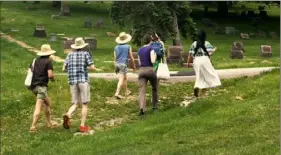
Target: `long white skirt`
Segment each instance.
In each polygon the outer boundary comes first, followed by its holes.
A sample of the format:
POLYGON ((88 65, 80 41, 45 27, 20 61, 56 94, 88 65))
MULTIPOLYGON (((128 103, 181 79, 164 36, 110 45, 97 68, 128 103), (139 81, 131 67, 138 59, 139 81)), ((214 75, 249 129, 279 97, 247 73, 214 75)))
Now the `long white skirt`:
POLYGON ((193 67, 196 75, 196 79, 194 88, 204 89, 207 88, 216 87, 221 85, 221 82, 216 71, 212 65, 210 60, 208 56, 198 56, 200 57, 195 57, 193 61, 193 67))

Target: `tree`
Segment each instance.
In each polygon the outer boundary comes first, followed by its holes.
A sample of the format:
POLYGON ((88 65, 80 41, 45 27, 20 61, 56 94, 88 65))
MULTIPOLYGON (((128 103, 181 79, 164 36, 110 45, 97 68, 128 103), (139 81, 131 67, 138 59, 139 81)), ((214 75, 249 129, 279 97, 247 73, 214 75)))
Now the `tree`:
POLYGON ((141 46, 141 40, 144 34, 149 33, 156 32, 161 38, 164 41, 170 37, 171 37, 178 42, 180 41, 180 33, 184 38, 189 36, 194 37, 195 31, 196 33, 195 24, 191 19, 189 15, 191 11, 188 6, 188 2, 168 2, 162 1, 164 2, 136 1, 132 2, 132 1, 123 2, 115 1, 112 5, 110 15, 112 19, 113 23, 120 25, 121 27, 125 27, 126 24, 132 23, 135 30, 133 37, 133 43, 137 45, 137 46, 141 46), (191 29, 194 31, 187 31, 191 29))

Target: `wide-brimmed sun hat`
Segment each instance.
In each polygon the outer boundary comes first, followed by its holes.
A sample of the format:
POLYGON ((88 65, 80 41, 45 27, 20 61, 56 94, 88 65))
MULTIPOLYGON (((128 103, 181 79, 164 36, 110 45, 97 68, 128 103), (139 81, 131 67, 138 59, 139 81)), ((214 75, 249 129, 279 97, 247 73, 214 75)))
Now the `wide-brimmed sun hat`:
POLYGON ((43 44, 41 47, 41 51, 38 51, 37 54, 39 56, 46 56, 51 55, 57 52, 53 50, 52 50, 50 45, 48 44, 43 44))
POLYGON ((84 43, 86 42, 82 39, 84 38, 79 37, 75 39, 75 44, 73 44, 72 43, 71 48, 76 49, 81 49, 88 45, 88 43, 84 43))
POLYGON ((114 40, 119 44, 124 44, 129 42, 132 38, 133 37, 129 34, 124 33, 126 32, 121 32, 117 38, 114 40))

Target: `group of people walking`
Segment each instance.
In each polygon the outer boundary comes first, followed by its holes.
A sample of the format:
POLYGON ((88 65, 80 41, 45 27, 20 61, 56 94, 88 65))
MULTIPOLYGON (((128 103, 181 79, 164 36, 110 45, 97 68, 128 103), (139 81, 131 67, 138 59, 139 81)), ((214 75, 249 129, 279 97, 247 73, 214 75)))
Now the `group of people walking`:
MULTIPOLYGON (((76 110, 79 104, 82 104, 81 117, 80 132, 86 132, 91 129, 85 125, 87 114, 87 106, 90 102, 90 87, 88 74, 88 70, 99 70, 95 66, 92 58, 88 51, 82 51, 83 48, 88 45, 82 38, 75 38, 75 44, 71 45, 73 51, 67 55, 62 70, 68 73, 68 82, 70 86, 71 98, 72 105, 70 107, 63 117, 63 126, 66 130, 70 128, 70 121, 72 113, 76 110)), ((149 81, 152 87, 152 97, 151 101, 153 106, 152 111, 158 111, 158 105, 159 80, 157 77, 158 66, 160 62, 165 62, 165 53, 164 44, 156 33, 144 35, 142 39, 143 46, 138 49, 138 60, 140 67, 138 76, 139 92, 139 114, 142 116, 147 111, 146 106, 146 89, 148 81, 149 81)), ((29 68, 33 71, 33 75, 31 87, 32 92, 36 95, 36 104, 33 118, 33 122, 30 129, 30 132, 35 132, 42 105, 45 104, 45 112, 47 119, 48 127, 52 128, 57 126, 57 124, 52 124, 51 119, 50 100, 47 94, 48 81, 54 79, 52 62, 49 60, 49 56, 55 53, 48 44, 41 45, 41 51, 37 53, 38 57, 35 61, 34 66, 30 65, 29 68)), ((194 95, 198 98, 199 90, 202 89, 202 94, 204 97, 207 88, 214 87, 221 85, 220 80, 210 60, 210 56, 217 50, 206 39, 206 34, 204 31, 200 31, 197 41, 193 42, 190 49, 188 59, 188 67, 191 67, 191 61, 193 58, 193 65, 196 75, 196 79, 194 89, 194 95)), ((123 97, 120 93, 122 87, 125 91, 125 96, 131 95, 131 91, 127 88, 127 77, 129 58, 132 63, 134 72, 136 70, 136 66, 133 55, 132 49, 129 43, 132 38, 131 35, 121 32, 115 40, 117 44, 114 49, 115 69, 116 74, 118 74, 119 79, 114 97, 121 100, 123 97)))

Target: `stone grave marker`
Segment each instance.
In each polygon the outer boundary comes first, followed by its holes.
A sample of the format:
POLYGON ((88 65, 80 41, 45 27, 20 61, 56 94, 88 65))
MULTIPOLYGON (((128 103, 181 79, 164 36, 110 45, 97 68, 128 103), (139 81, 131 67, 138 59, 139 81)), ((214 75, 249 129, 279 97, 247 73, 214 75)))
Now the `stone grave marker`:
POLYGON ((210 19, 208 18, 203 18, 202 20, 203 24, 209 27, 212 27, 214 25, 210 19))
POLYGON ((64 40, 64 53, 68 54, 69 53, 72 51, 71 45, 75 43, 75 42, 73 38, 66 40, 64 40))
POLYGON ((272 50, 271 46, 267 45, 261 45, 260 50, 260 55, 263 57, 272 57, 272 50))
POLYGON ((87 28, 91 28, 92 26, 92 19, 88 17, 86 17, 84 23, 84 27, 87 28))
POLYGON ((55 33, 51 33, 50 36, 50 40, 51 42, 55 42, 57 39, 56 38, 56 34, 55 33))
POLYGON ((106 32, 107 36, 111 37, 115 37, 117 35, 115 33, 111 32, 106 32))
MULTIPOLYGON (((138 52, 133 52, 134 62, 137 70, 138 68, 139 70, 140 66, 138 59, 138 52)), ((129 57, 129 67, 132 68, 133 68, 133 65, 131 60, 129 57)))
POLYGON ((182 46, 171 46, 168 48, 168 52, 167 63, 181 63, 183 61, 182 56, 182 52, 184 52, 184 50, 182 46))
POLYGON ((62 9, 60 13, 61 16, 70 16, 71 15, 69 6, 62 3, 62 9))
POLYGON ((269 37, 270 35, 272 39, 274 39, 278 38, 277 33, 275 32, 269 32, 269 37))
POLYGON ((239 41, 235 41, 234 43, 233 41, 232 48, 232 49, 237 50, 243 50, 241 51, 245 52, 244 49, 244 44, 243 43, 239 41))
POLYGON ((257 32, 257 36, 262 37, 266 37, 266 33, 264 31, 260 30, 257 32))
POLYGON ((45 28, 42 24, 38 24, 37 26, 36 24, 35 30, 33 34, 33 36, 43 38, 47 37, 46 30, 45 32, 45 28))
POLYGON ((102 19, 100 19, 96 22, 96 26, 100 28, 103 28, 104 27, 104 23, 102 19))
POLYGON ((240 37, 241 39, 245 39, 249 40, 249 34, 245 33, 240 33, 240 37))
POLYGON ((61 18, 60 17, 60 15, 52 15, 51 18, 52 20, 57 19, 61 18))
POLYGON ((225 27, 225 34, 230 35, 231 34, 235 34, 236 33, 236 29, 233 27, 225 27))
POLYGON ((89 44, 90 51, 91 50, 96 50, 97 48, 97 40, 93 37, 84 37, 85 42, 89 44))

